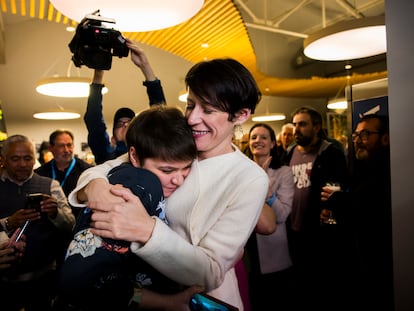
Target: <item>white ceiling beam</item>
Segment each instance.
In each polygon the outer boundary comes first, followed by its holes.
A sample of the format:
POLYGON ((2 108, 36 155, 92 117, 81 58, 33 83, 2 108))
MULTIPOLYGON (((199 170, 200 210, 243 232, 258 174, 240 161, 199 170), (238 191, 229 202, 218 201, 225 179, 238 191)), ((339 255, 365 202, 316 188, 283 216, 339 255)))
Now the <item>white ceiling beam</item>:
POLYGON ((235 0, 234 2, 240 6, 252 19, 255 23, 262 21, 262 19, 259 19, 250 9, 243 1, 244 0, 235 0))
POLYGON ((278 27, 281 23, 292 15, 303 7, 309 3, 313 1, 314 0, 304 0, 301 2, 296 6, 291 9, 285 13, 279 18, 277 20, 273 20, 273 26, 278 27))
POLYGON ((245 23, 246 26, 252 28, 277 33, 286 35, 291 36, 302 38, 306 38, 309 36, 306 34, 300 33, 287 30, 285 30, 277 28, 264 25, 252 23, 245 23))
POLYGON ((363 18, 364 16, 362 13, 353 6, 348 3, 347 1, 343 0, 336 0, 337 3, 350 14, 356 18, 363 18))

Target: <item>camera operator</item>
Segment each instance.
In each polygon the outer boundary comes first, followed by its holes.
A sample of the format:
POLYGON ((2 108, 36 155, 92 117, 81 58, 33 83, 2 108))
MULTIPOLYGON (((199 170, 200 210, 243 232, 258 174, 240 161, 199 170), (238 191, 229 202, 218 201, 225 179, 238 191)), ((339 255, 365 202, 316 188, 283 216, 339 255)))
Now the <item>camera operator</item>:
MULTIPOLYGON (((95 163, 99 164, 111 159, 113 159, 122 154, 128 151, 125 142, 125 135, 130 121, 135 115, 134 111, 129 108, 124 107, 117 110, 114 117, 112 137, 109 138, 102 111, 102 104, 103 98, 102 94, 104 70, 94 69, 94 74, 89 94, 86 112, 84 116, 84 120, 88 130, 88 143, 95 158, 95 163)), ((155 75, 143 50, 140 50, 139 57, 140 59, 139 66, 145 78, 143 85, 146 87, 150 105, 159 104, 165 104, 165 98, 160 80, 155 75)))

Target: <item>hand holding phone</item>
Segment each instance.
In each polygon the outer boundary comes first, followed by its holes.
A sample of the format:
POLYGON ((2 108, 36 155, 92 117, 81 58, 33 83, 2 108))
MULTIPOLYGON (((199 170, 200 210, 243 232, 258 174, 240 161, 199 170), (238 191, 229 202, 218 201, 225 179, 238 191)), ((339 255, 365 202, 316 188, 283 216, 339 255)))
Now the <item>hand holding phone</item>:
POLYGON ((191 297, 189 306, 191 311, 238 311, 238 308, 216 298, 204 293, 197 293, 191 297))
POLYGON ((41 207, 40 202, 43 201, 44 197, 45 196, 41 193, 33 193, 31 194, 27 194, 27 197, 26 208, 30 209, 34 209, 38 212, 40 213, 41 211, 41 207))

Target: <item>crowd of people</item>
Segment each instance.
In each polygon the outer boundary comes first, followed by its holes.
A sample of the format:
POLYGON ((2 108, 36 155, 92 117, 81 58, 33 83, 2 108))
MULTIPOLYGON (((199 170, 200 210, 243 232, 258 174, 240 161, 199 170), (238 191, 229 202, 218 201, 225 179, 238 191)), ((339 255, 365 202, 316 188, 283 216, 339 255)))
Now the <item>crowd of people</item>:
POLYGON ((282 126, 278 135, 268 123, 257 123, 250 128, 241 149, 233 143, 235 129, 239 130, 254 112, 262 97, 258 85, 246 67, 232 58, 215 59, 195 64, 186 74, 185 83, 188 92, 187 105, 184 113, 167 105, 160 81, 154 73, 143 50, 134 42, 127 40, 132 62, 144 75, 150 107, 138 115, 129 107, 122 107, 114 114, 112 135, 108 134, 103 115, 103 70, 94 69, 84 120, 88 133, 88 143, 97 164, 90 164, 74 156, 74 135, 67 129, 54 130, 37 157, 33 142, 25 135, 11 135, 3 144, 1 152, 0 191, 0 291, 8 296, 22 298, 5 300, 1 307, 7 310, 79 310, 190 310, 189 301, 195 293, 204 292, 241 310, 299 310, 307 308, 322 310, 347 310, 357 303, 367 308, 384 306, 388 311, 393 308, 390 176, 388 118, 370 114, 356 121, 349 150, 344 150, 325 136, 322 115, 311 107, 304 106, 294 110, 291 121, 282 126), (28 204, 27 194, 41 193, 38 206, 28 204), (26 222, 27 228, 18 240, 14 239, 26 222), (328 187, 330 183, 340 184, 336 191, 328 187))

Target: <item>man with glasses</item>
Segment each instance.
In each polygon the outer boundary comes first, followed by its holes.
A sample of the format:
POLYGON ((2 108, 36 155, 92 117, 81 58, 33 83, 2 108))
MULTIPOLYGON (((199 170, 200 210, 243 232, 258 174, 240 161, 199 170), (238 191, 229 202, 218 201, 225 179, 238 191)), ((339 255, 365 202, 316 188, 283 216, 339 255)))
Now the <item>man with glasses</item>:
POLYGON ((350 294, 350 298, 355 298, 361 310, 374 310, 378 309, 393 310, 393 271, 392 248, 391 192, 390 161, 389 117, 373 114, 364 116, 360 119, 352 136, 354 150, 351 174, 351 186, 349 191, 332 192, 324 186, 322 193, 322 200, 337 210, 338 221, 344 222, 349 229, 349 241, 352 241, 350 252, 354 256, 352 276, 355 292, 350 294))
MULTIPOLYGON (((95 69, 88 99, 87 108, 86 112, 84 116, 84 120, 88 130, 88 144, 95 158, 95 163, 100 164, 104 162, 115 158, 127 152, 127 148, 125 142, 125 135, 130 121, 135 115, 134 111, 126 107, 118 109, 114 116, 113 131, 111 139, 108 134, 102 111, 102 105, 103 99, 102 94, 104 70, 95 69)), ((141 62, 138 64, 145 78, 143 84, 147 89, 150 105, 157 104, 165 104, 165 99, 160 80, 155 75, 143 51, 141 50, 140 58, 141 62)))

